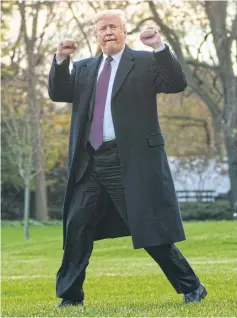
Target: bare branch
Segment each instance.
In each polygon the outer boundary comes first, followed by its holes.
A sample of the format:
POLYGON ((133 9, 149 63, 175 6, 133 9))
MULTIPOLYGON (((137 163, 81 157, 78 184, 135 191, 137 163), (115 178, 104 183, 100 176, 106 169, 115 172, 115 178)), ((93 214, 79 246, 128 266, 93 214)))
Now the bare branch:
POLYGON ((186 59, 187 64, 190 65, 197 67, 200 67, 215 71, 216 72, 220 71, 219 70, 219 67, 214 65, 211 65, 207 63, 203 62, 199 62, 198 60, 190 59, 186 59))
POLYGON ((25 41, 26 45, 29 46, 29 42, 30 40, 27 33, 26 25, 25 8, 25 3, 23 0, 22 2, 18 2, 18 5, 21 16, 21 30, 23 34, 25 41))
POLYGON ((68 5, 72 13, 73 17, 75 20, 77 24, 77 25, 81 31, 86 42, 90 52, 91 56, 93 56, 92 50, 89 39, 88 38, 87 34, 86 34, 82 25, 78 19, 73 9, 71 1, 70 3, 69 1, 68 5))
POLYGON ((142 20, 137 24, 135 28, 128 32, 128 35, 132 34, 139 31, 141 26, 146 22, 149 21, 154 21, 154 18, 153 17, 149 17, 147 18, 146 18, 142 20))
POLYGON ((38 17, 41 4, 38 0, 32 8, 36 10, 33 16, 32 31, 32 36, 31 40, 32 42, 32 46, 33 46, 36 40, 37 35, 38 23, 38 17))
POLYGON ((197 59, 198 61, 198 58, 201 52, 201 49, 203 45, 207 40, 208 38, 212 33, 210 32, 208 32, 204 37, 203 41, 201 42, 199 48, 198 47, 197 59))
POLYGON ((55 14, 53 10, 53 8, 50 4, 50 10, 48 11, 47 12, 46 22, 43 28, 43 31, 41 33, 38 38, 39 39, 38 50, 41 47, 45 33, 47 29, 50 24, 54 20, 55 14))
POLYGON ((235 17, 233 21, 231 31, 230 38, 233 42, 233 40, 237 40, 237 10, 236 8, 236 13, 235 17))
POLYGON ((154 16, 154 20, 161 29, 161 30, 164 34, 174 49, 179 58, 183 60, 183 56, 182 51, 179 45, 178 46, 179 40, 177 36, 174 31, 164 24, 157 11, 155 6, 154 1, 148 1, 148 4, 153 15, 154 16))

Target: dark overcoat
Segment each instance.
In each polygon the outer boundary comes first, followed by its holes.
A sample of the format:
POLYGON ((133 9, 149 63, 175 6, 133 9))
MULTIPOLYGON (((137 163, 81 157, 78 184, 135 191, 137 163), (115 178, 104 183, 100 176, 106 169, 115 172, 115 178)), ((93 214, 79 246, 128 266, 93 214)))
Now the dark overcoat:
MULTIPOLYGON (((95 240, 104 238, 119 237, 131 234, 134 248, 140 248, 171 243, 184 240, 185 236, 172 178, 166 155, 164 139, 159 123, 157 107, 157 93, 177 93, 183 91, 187 85, 186 78, 179 62, 170 51, 168 45, 164 50, 159 52, 135 51, 126 46, 119 64, 112 91, 111 108, 114 127, 121 163, 127 212, 129 224, 129 231, 113 206, 109 201, 101 206, 104 216, 98 225, 95 240)), ((63 208, 64 234, 65 239, 66 222, 74 185, 79 182, 88 164, 89 155, 86 150, 87 138, 93 111, 94 96, 93 92, 99 66, 102 58, 102 54, 97 57, 85 59, 73 63, 73 70, 69 72, 69 57, 60 65, 53 61, 49 77, 49 95, 52 100, 58 102, 67 102, 72 103, 72 110, 69 146, 69 175, 63 208)))

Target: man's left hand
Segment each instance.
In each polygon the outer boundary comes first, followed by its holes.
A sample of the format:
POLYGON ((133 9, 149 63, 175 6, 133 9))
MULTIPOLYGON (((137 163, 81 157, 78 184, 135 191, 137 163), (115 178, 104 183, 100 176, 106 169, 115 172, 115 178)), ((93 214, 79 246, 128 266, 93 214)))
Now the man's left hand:
POLYGON ((144 31, 140 34, 140 39, 143 44, 153 48, 154 49, 156 49, 164 45, 164 43, 162 39, 161 38, 160 34, 157 29, 152 28, 150 28, 144 31))

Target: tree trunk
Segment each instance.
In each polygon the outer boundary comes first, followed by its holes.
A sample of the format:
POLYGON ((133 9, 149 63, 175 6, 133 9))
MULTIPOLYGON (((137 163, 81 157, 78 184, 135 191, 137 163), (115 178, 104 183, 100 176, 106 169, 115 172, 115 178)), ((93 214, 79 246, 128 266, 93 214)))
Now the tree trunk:
POLYGON ((29 181, 28 179, 25 183, 24 200, 24 236, 26 240, 29 240, 29 208, 30 194, 29 181))
POLYGON ((227 153, 229 170, 230 186, 230 202, 231 206, 236 213, 237 211, 237 156, 236 145, 233 144, 237 143, 231 135, 227 135, 225 140, 226 144, 227 153))
MULTIPOLYGON (((48 214, 47 199, 46 188, 45 175, 44 171, 42 171, 38 173, 36 177, 36 219, 40 221, 43 221, 48 219, 48 214)), ((43 157, 41 156, 43 155, 39 154, 40 159, 43 157)))
POLYGON ((223 158, 223 128, 219 118, 212 114, 211 113, 212 117, 212 122, 214 130, 214 146, 216 155, 220 158, 223 158))
POLYGON ((35 90, 36 84, 34 68, 34 64, 32 62, 30 58, 28 61, 28 70, 29 68, 28 77, 28 94, 30 110, 31 119, 33 136, 33 144, 32 146, 34 150, 35 154, 35 169, 37 173, 35 178, 36 192, 36 219, 40 221, 46 220, 48 217, 47 200, 46 185, 44 169, 44 160, 42 152, 41 139, 41 135, 40 130, 41 132, 40 121, 40 113, 39 104, 36 97, 36 92, 35 90))
POLYGON ((224 106, 225 114, 225 125, 224 129, 225 133, 225 142, 227 153, 229 169, 230 185, 231 190, 230 193, 230 203, 234 211, 237 211, 237 110, 236 103, 237 97, 236 78, 230 74, 226 78, 225 86, 227 91, 225 95, 225 108, 224 106))

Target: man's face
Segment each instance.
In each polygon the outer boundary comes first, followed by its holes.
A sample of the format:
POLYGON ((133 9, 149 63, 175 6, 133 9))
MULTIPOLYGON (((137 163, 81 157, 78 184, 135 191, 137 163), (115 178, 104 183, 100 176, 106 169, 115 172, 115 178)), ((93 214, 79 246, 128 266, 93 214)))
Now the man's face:
POLYGON ((124 27, 121 22, 121 21, 120 17, 116 16, 106 16, 108 17, 103 17, 97 22, 95 35, 96 35, 97 42, 100 46, 102 51, 106 54, 109 55, 113 55, 121 51, 125 44, 126 34, 124 27))

